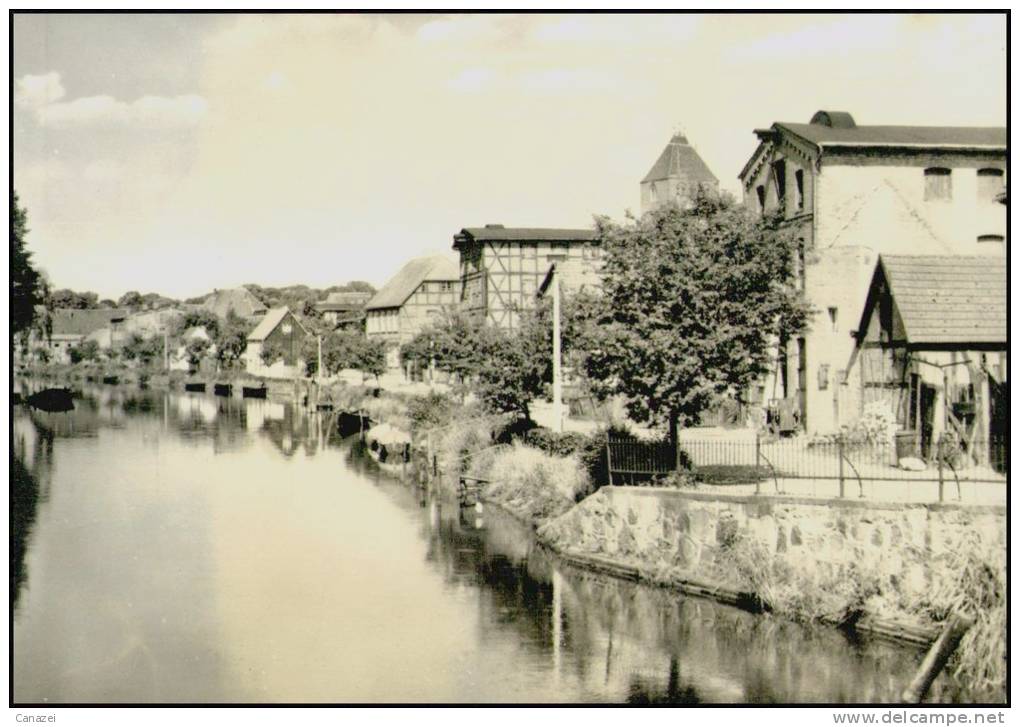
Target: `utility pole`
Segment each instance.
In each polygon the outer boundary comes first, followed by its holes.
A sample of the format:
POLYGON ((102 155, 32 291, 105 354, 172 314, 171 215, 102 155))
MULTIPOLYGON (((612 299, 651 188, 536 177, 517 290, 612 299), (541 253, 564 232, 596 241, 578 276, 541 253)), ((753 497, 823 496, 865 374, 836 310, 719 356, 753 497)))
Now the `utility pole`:
POLYGON ((163 332, 164 352, 164 370, 169 372, 169 363, 168 340, 168 334, 165 328, 163 332))
POLYGON ((317 338, 318 349, 317 366, 317 371, 319 383, 321 384, 322 378, 322 337, 320 334, 317 338))
POLYGON ((563 430, 562 393, 561 350, 560 298, 559 275, 554 265, 552 271, 553 329, 553 397, 554 431, 560 434, 563 430))

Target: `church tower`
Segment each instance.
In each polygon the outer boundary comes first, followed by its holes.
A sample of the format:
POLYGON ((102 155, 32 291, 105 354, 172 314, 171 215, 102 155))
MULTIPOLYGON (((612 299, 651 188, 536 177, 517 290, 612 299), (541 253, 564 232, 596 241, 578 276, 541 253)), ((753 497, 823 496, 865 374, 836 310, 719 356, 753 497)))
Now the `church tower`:
POLYGON ((671 201, 681 201, 694 192, 698 185, 705 184, 717 189, 718 180, 688 141, 683 133, 677 132, 671 139, 651 169, 641 182, 641 214, 671 201))

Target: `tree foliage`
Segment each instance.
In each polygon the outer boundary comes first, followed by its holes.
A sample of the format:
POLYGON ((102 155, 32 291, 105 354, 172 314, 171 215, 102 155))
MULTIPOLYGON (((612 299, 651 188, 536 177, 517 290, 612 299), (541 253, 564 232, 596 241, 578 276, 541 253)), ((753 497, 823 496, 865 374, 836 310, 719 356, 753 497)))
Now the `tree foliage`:
POLYGON ((121 349, 121 355, 124 360, 131 361, 136 361, 143 366, 148 366, 154 361, 162 359, 164 351, 162 336, 143 337, 137 333, 132 333, 128 340, 121 349))
POLYGON ((179 337, 192 328, 199 327, 205 329, 210 338, 215 340, 219 336, 221 323, 220 319, 212 312, 202 309, 194 309, 186 312, 175 322, 173 333, 174 337, 179 337))
POLYGON ((795 280, 796 240, 776 219, 757 220, 726 196, 702 189, 688 207, 666 206, 619 225, 603 217, 597 221, 603 247, 603 293, 593 311, 598 333, 585 362, 589 379, 598 382, 602 395, 619 393, 627 396, 629 413, 636 421, 661 423, 674 414, 680 424, 691 424, 723 394, 739 396, 773 365, 772 351, 776 338, 794 336, 805 327, 809 310, 795 280))
POLYGON ((31 253, 27 248, 26 239, 28 232, 26 210, 20 206, 17 193, 12 189, 10 203, 11 227, 10 282, 11 307, 10 316, 12 336, 29 330, 35 317, 35 307, 43 303, 46 293, 44 280, 32 264, 31 253))
POLYGON ((99 344, 94 340, 87 340, 69 348, 69 355, 71 363, 76 364, 82 362, 90 362, 97 361, 99 357, 99 344))
POLYGON ((215 336, 217 360, 226 368, 232 368, 242 357, 246 349, 249 330, 250 326, 239 316, 231 310, 215 336))
MULTIPOLYGON (((359 332, 347 331, 330 331, 322 335, 322 358, 324 373, 332 376, 344 369, 356 369, 368 376, 380 376, 385 370, 386 344, 380 341, 368 338, 359 332)), ((316 376, 318 369, 318 344, 316 336, 309 336, 302 350, 307 376, 316 376)))
POLYGON ((48 306, 54 309, 95 309, 99 307, 99 299, 98 294, 90 291, 84 292, 77 292, 66 288, 53 291, 49 297, 48 306))

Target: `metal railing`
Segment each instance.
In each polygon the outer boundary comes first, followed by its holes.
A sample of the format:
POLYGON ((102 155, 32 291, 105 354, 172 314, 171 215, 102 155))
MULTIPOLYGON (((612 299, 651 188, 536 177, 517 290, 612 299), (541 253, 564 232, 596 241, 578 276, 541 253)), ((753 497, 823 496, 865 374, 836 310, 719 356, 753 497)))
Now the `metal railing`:
POLYGON ((938 501, 944 501, 950 493, 961 500, 963 483, 1005 485, 1008 468, 1008 438, 1001 436, 964 442, 955 434, 945 435, 933 442, 886 441, 860 440, 842 434, 825 437, 769 437, 738 433, 731 439, 695 439, 682 436, 677 453, 669 443, 635 440, 607 440, 607 459, 611 485, 619 481, 637 483, 681 469, 690 472, 699 483, 719 485, 755 485, 758 493, 763 483, 771 483, 777 492, 791 490, 804 491, 805 487, 792 485, 797 480, 839 483, 832 494, 841 497, 879 495, 883 483, 938 483, 938 501))

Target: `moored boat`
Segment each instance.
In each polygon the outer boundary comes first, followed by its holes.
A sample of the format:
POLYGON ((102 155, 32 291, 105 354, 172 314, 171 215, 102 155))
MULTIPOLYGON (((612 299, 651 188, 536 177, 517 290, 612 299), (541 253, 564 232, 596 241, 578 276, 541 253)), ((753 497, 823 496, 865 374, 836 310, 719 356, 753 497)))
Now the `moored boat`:
POLYGON ((215 395, 220 396, 230 396, 232 392, 232 384, 228 383, 214 383, 213 387, 215 395))
POLYGON ((27 403, 33 407, 40 410, 50 412, 61 412, 70 411, 74 409, 72 398, 72 393, 69 389, 63 388, 47 388, 31 394, 26 397, 27 403))
POLYGON ((185 391, 192 392, 206 392, 206 382, 186 382, 184 387, 185 391))
POLYGON ((104 375, 102 378, 102 383, 106 384, 115 385, 119 383, 119 377, 116 375, 104 375))
POLYGON ((242 396, 245 398, 256 398, 265 399, 267 395, 267 388, 264 383, 255 386, 243 385, 242 388, 242 396))

